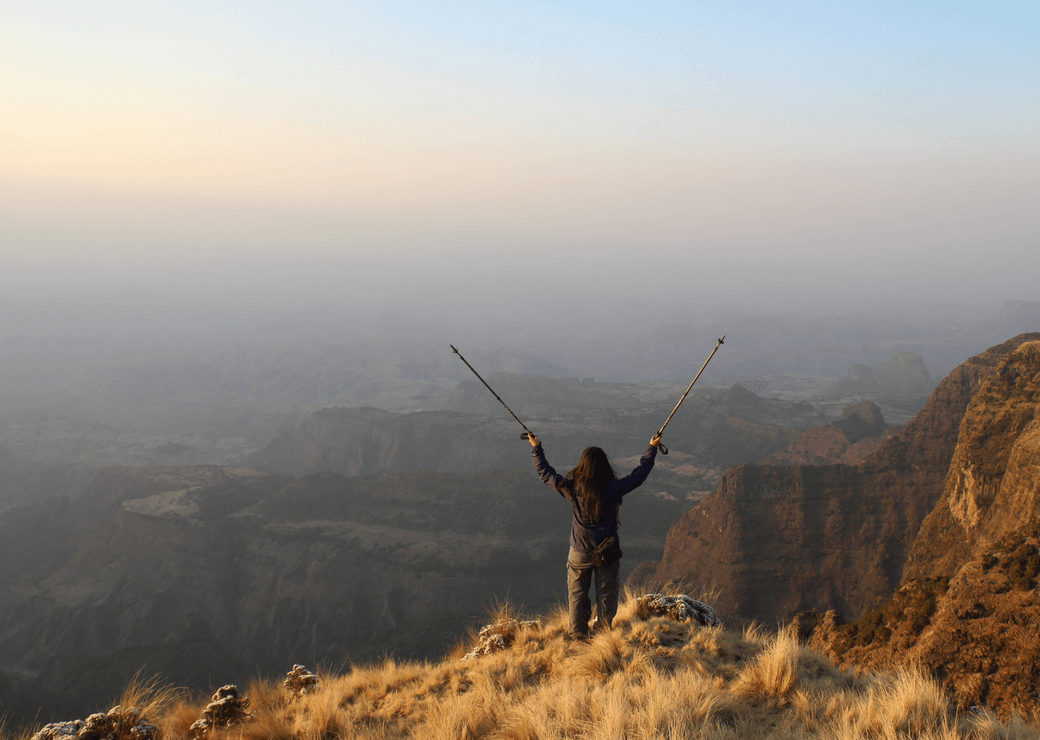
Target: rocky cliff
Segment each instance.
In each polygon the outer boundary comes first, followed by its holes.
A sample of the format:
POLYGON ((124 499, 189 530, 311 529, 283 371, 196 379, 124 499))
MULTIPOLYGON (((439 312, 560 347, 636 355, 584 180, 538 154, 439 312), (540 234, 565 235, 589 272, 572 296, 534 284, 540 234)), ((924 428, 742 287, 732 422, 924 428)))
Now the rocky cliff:
POLYGON ((953 575, 973 554, 986 548, 1002 536, 1018 530, 1024 523, 1036 520, 1040 499, 1040 341, 1023 344, 1001 364, 995 376, 989 380, 973 400, 961 423, 957 448, 948 473, 942 498, 924 521, 907 562, 904 580, 922 577, 953 575))
POLYGON ((679 580, 721 588, 720 607, 743 619, 774 620, 788 618, 805 609, 834 610, 850 620, 892 593, 901 581, 904 564, 924 519, 939 500, 956 445, 957 435, 967 405, 1003 358, 1024 342, 1040 339, 1038 334, 1019 336, 970 359, 943 380, 914 419, 860 464, 786 467, 744 464, 726 472, 718 489, 676 523, 669 532, 663 561, 642 565, 630 579, 635 583, 679 580))
POLYGON ((905 569, 902 586, 893 598, 853 623, 845 625, 838 614, 806 614, 799 617, 800 626, 816 648, 849 665, 921 664, 946 682, 963 710, 975 705, 990 705, 1005 715, 1015 713, 1040 720, 1040 593, 1037 582, 1040 573, 1040 340, 1021 343, 986 380, 967 408, 941 498, 922 526, 905 569))

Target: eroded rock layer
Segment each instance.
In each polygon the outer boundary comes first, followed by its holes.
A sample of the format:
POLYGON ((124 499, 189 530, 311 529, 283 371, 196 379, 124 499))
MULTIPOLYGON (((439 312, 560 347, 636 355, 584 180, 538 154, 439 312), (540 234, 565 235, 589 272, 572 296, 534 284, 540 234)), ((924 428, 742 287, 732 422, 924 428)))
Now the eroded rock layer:
POLYGON ((953 574, 975 552, 983 550, 1000 537, 1017 530, 1025 523, 1035 520, 1040 509, 1040 462, 1040 340, 1023 344, 1001 364, 996 374, 983 387, 967 409, 960 428, 957 448, 949 469, 942 498, 923 523, 907 562, 904 579, 953 574))

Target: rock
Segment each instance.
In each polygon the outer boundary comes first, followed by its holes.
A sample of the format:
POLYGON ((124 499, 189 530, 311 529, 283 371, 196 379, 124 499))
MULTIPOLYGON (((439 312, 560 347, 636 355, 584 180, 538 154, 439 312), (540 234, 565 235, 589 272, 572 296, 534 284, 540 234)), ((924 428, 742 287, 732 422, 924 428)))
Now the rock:
POLYGON ((667 617, 681 623, 693 623, 709 627, 721 627, 722 623, 712 607, 702 602, 683 594, 668 596, 655 593, 640 596, 636 600, 638 613, 644 618, 648 616, 667 617))
POLYGON ((317 676, 313 673, 306 669, 303 665, 295 664, 292 669, 286 676, 283 682, 283 686, 289 694, 288 702, 294 701, 304 695, 315 692, 319 689, 319 681, 317 676))
POLYGON ((94 713, 85 720, 78 720, 48 724, 32 736, 32 740, 155 740, 158 736, 158 727, 141 716, 141 712, 136 708, 116 705, 106 713, 94 713))
POLYGON ((212 730, 220 728, 227 728, 251 720, 252 716, 248 711, 249 702, 248 698, 241 696, 236 686, 228 684, 217 690, 204 710, 202 717, 194 722, 189 729, 188 736, 196 739, 204 737, 212 730))
POLYGON ((1040 353, 1040 340, 1022 344, 1005 360, 968 407, 959 430, 957 449, 950 466, 942 497, 935 508, 924 521, 908 558, 904 579, 953 574, 977 551, 1036 519, 1040 513, 1040 353))
POLYGON ((1040 644, 1035 637, 1040 630, 1040 591, 1036 588, 1040 569, 1040 528, 1031 534, 1011 536, 980 557, 967 561, 953 578, 931 577, 907 581, 889 600, 851 624, 822 622, 809 631, 808 645, 843 666, 877 669, 903 665, 922 667, 942 681, 962 711, 976 705, 987 706, 1005 719, 1015 713, 1033 722, 1040 720, 1040 644))
POLYGON ((478 636, 477 645, 460 659, 460 662, 466 662, 482 656, 488 655, 505 650, 512 644, 518 631, 525 628, 542 627, 539 620, 521 621, 511 618, 503 618, 481 628, 478 636))
POLYGON ((32 736, 31 740, 76 740, 80 731, 84 728, 85 724, 82 720, 78 720, 60 722, 47 724, 32 736))

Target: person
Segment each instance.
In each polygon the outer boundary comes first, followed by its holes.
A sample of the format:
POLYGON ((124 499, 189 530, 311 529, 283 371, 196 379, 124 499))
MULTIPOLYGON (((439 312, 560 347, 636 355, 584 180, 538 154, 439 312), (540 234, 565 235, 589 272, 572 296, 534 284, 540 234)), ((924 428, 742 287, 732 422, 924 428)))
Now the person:
POLYGON ((591 612, 590 587, 595 575, 597 618, 593 630, 609 629, 617 610, 619 589, 620 550, 617 531, 619 510, 623 497, 642 484, 652 469, 661 439, 659 435, 653 436, 637 467, 628 475, 619 479, 603 450, 593 446, 584 451, 578 465, 562 477, 547 461, 539 439, 535 434, 529 434, 535 468, 542 482, 570 502, 572 510, 572 521, 568 559, 568 606, 571 634, 578 639, 588 637, 591 612), (593 566, 593 552, 600 544, 607 545, 610 537, 615 537, 615 558, 607 557, 608 564, 593 566))

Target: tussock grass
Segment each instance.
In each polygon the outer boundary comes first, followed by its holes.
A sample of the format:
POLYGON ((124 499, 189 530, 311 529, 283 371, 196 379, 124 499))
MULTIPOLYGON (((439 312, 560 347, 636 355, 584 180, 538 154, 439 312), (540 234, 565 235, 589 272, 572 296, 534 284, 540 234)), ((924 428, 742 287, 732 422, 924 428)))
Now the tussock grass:
MULTIPOLYGON (((567 640, 567 616, 562 609, 541 617, 541 624, 515 629, 505 650, 462 661, 477 633, 442 662, 399 662, 389 659, 336 674, 319 670, 320 689, 289 703, 278 679, 256 680, 246 689, 254 721, 211 733, 212 740, 575 740, 746 740, 761 738, 855 740, 918 738, 925 740, 1039 740, 1040 732, 1017 719, 1004 724, 986 710, 959 716, 937 683, 910 669, 875 675, 840 670, 822 656, 802 646, 789 628, 774 634, 754 625, 739 633, 678 623, 665 618, 644 618, 630 597, 621 606, 613 628, 583 643, 567 640)), ((180 739, 205 705, 203 697, 194 702, 160 687, 134 684, 135 704, 148 707, 165 740, 180 739)), ((499 606, 489 621, 518 617, 509 606, 499 606)), ((0 740, 26 740, 3 733, 0 729, 0 740)))

